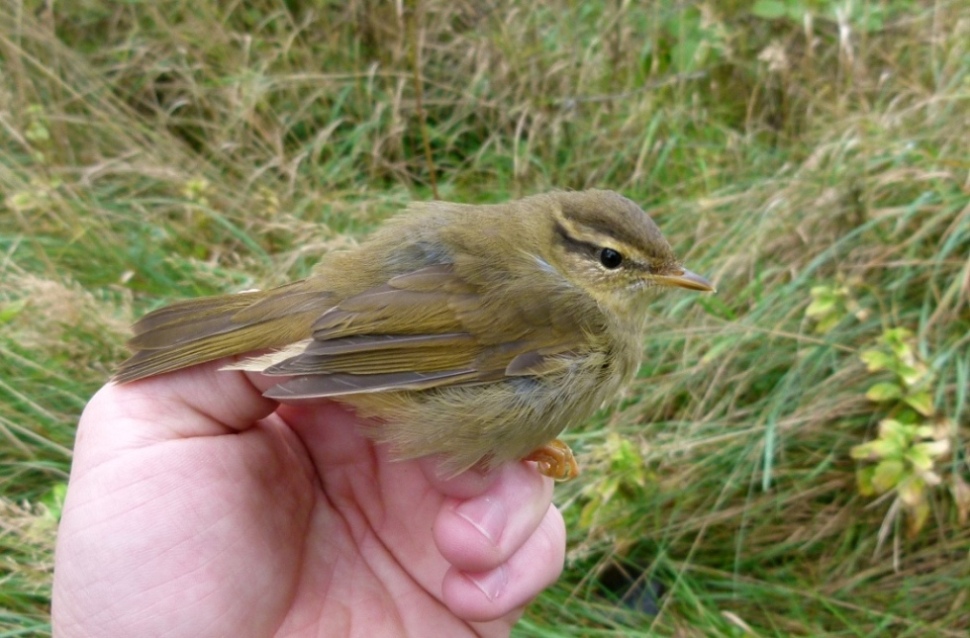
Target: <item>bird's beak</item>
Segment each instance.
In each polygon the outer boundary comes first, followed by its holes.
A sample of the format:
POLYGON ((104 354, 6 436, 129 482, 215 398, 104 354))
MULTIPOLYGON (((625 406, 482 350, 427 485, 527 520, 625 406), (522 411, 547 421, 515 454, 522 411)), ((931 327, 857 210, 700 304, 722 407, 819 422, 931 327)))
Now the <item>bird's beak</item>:
POLYGON ((655 275, 651 278, 659 285, 679 287, 687 289, 705 292, 715 292, 716 290, 712 283, 705 278, 693 272, 679 266, 672 274, 660 275, 655 275))

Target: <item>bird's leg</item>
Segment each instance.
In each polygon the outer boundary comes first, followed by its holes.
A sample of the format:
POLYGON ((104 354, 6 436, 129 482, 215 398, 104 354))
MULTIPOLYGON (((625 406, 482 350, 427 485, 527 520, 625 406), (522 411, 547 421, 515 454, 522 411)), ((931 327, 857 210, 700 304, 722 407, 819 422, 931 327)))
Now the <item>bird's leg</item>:
POLYGON ((554 440, 538 448, 523 459, 536 462, 540 473, 559 481, 569 480, 577 477, 580 472, 578 464, 573 453, 567 444, 558 439, 554 440))

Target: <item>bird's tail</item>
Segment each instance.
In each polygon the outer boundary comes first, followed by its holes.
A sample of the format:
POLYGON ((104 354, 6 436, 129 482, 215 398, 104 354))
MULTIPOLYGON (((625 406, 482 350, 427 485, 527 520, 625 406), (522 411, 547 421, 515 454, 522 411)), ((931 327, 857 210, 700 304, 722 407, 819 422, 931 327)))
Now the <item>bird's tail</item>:
POLYGON ((180 369, 221 358, 269 348, 278 348, 311 336, 313 323, 327 305, 323 298, 327 294, 310 290, 304 280, 266 291, 248 292, 183 301, 156 310, 141 318, 134 326, 134 335, 127 344, 135 353, 120 366, 113 378, 114 382, 123 383, 180 369))

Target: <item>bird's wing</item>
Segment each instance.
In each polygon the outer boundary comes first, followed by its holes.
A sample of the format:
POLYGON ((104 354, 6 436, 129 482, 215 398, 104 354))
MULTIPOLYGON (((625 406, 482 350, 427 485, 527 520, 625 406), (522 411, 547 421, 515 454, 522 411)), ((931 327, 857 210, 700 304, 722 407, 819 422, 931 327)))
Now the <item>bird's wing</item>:
POLYGON ((555 330, 540 321, 552 311, 550 299, 542 295, 511 298, 489 297, 460 277, 449 264, 431 266, 393 278, 383 285, 345 299, 322 314, 313 324, 313 338, 302 352, 267 367, 265 374, 298 377, 272 388, 266 395, 278 399, 312 398, 394 390, 416 390, 450 385, 484 383, 510 376, 541 376, 561 368, 567 359, 582 349, 581 330, 562 328, 570 323, 560 318, 555 330))

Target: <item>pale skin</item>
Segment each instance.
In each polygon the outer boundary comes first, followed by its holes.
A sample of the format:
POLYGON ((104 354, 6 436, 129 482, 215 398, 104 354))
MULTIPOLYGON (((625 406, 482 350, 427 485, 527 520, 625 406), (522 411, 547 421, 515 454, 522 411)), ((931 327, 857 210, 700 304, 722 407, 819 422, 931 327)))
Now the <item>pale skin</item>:
POLYGON ((437 476, 433 459, 399 462, 360 434, 354 414, 336 403, 282 407, 260 395, 271 383, 256 375, 222 371, 213 363, 127 385, 108 384, 90 401, 79 423, 72 473, 58 538, 52 612, 55 635, 60 636, 506 636, 528 602, 560 576, 566 536, 561 515, 551 503, 552 482, 526 462, 513 463, 486 474, 472 470, 447 481, 437 476))

